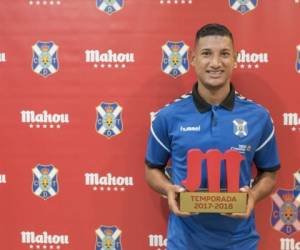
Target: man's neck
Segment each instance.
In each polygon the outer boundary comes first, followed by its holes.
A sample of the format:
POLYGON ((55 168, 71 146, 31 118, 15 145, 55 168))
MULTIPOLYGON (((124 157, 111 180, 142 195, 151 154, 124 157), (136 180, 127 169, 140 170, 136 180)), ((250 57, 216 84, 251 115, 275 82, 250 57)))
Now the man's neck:
POLYGON ((222 103, 228 95, 230 91, 230 83, 226 84, 223 86, 219 88, 208 88, 202 84, 198 82, 198 92, 201 97, 208 103, 212 105, 218 105, 222 103))

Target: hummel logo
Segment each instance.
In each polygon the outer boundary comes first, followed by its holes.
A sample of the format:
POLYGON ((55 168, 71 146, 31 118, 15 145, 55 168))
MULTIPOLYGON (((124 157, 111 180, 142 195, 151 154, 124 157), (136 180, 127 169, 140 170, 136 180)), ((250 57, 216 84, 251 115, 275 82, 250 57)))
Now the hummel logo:
POLYGON ((198 126, 193 127, 191 126, 185 127, 181 126, 180 129, 181 132, 200 132, 200 125, 198 126))

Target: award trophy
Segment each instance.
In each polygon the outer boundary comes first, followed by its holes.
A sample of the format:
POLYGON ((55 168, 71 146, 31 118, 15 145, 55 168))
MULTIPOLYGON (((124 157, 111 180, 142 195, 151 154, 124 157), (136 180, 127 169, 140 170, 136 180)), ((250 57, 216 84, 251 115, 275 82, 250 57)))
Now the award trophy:
POLYGON ((204 213, 245 213, 247 206, 247 193, 243 193, 239 191, 240 170, 241 162, 245 159, 238 151, 232 150, 227 150, 224 154, 218 150, 214 149, 209 150, 205 153, 197 149, 192 149, 188 151, 187 158, 187 178, 181 182, 187 191, 180 193, 179 203, 181 211, 187 212, 204 213), (198 190, 201 184, 202 164, 206 159, 207 171, 208 192, 199 192, 198 190), (227 188, 226 192, 220 190, 221 162, 225 160, 227 188))

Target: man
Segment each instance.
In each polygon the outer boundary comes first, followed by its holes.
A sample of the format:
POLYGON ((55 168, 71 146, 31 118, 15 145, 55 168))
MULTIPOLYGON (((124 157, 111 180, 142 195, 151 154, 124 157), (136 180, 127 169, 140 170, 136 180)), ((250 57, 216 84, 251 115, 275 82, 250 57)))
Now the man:
MULTIPOLYGON (((257 202, 269 195, 274 187, 276 171, 280 168, 273 124, 269 114, 263 107, 239 95, 235 90, 230 80, 236 61, 237 55, 234 50, 234 44, 232 34, 225 26, 218 24, 207 24, 197 32, 191 63, 195 70, 198 82, 194 85, 192 92, 181 97, 152 115, 151 130, 147 147, 146 162, 146 180, 153 189, 167 197, 170 210, 167 250, 256 250, 259 238, 255 228, 254 215, 253 210, 257 202), (223 153, 229 149, 234 149, 240 152, 245 159, 241 164, 240 185, 241 191, 248 193, 247 212, 243 214, 192 214, 180 211, 178 205, 178 193, 184 190, 181 183, 186 177, 186 160, 187 152, 191 149, 200 149, 203 153, 211 149, 217 149, 223 153), (171 181, 164 175, 164 168, 170 159, 172 168, 171 181), (251 166, 254 161, 258 173, 251 188, 251 166)), ((226 188, 226 170, 222 162, 221 175, 221 188, 226 188)), ((202 180, 200 189, 207 188, 206 168, 202 165, 202 180)))

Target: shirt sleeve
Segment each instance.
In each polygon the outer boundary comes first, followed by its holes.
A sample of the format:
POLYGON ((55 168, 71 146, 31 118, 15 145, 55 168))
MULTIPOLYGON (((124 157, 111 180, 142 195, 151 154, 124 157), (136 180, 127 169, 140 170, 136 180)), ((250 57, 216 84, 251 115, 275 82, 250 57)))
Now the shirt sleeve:
POLYGON ((170 141, 168 131, 168 126, 167 121, 163 114, 157 113, 151 115, 151 123, 149 136, 147 146, 146 157, 145 162, 149 167, 156 168, 161 168, 161 169, 165 167, 169 159, 170 153, 170 141))
POLYGON ((280 167, 280 163, 278 153, 277 145, 275 135, 275 130, 273 122, 269 114, 269 112, 265 123, 259 145, 256 149, 254 157, 254 161, 258 170, 265 171, 275 171, 279 169, 280 167))

